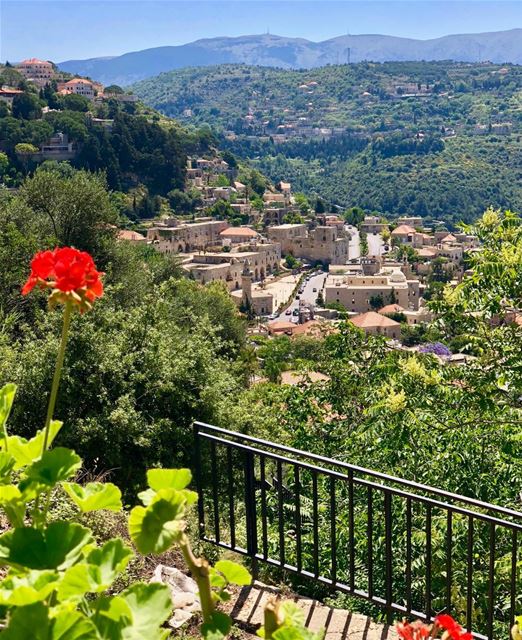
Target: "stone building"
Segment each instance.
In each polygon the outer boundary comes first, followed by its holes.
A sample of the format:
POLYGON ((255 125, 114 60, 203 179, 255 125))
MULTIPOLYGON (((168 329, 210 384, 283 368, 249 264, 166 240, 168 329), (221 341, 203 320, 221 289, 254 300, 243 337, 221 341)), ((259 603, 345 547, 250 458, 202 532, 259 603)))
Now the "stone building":
POLYGON ((274 296, 269 292, 258 289, 254 289, 252 286, 254 275, 250 268, 250 262, 248 258, 243 264, 243 269, 241 275, 241 290, 232 292, 232 297, 237 305, 246 312, 252 313, 257 316, 269 315, 273 313, 274 307, 274 296))
POLYGON ((336 302, 342 304, 349 312, 363 313, 371 310, 376 307, 395 303, 408 310, 417 310, 419 306, 419 300, 421 296, 419 280, 414 279, 408 280, 399 268, 383 268, 379 273, 370 276, 361 274, 329 275, 325 283, 324 294, 325 303, 336 302))
POLYGON ((168 254, 179 253, 183 253, 195 251, 204 250, 208 247, 217 246, 221 245, 220 233, 230 226, 226 221, 209 220, 211 221, 176 224, 173 226, 156 226, 149 229, 147 233, 147 240, 152 243, 159 252, 168 254))
POLYGON ((382 335, 391 339, 399 339, 401 335, 401 324, 392 319, 373 311, 370 311, 350 318, 350 322, 362 330, 367 334, 372 335, 382 335))
POLYGON ((101 85, 96 86, 92 81, 82 78, 75 78, 66 82, 58 82, 58 93, 64 95, 73 94, 82 96, 92 101, 96 94, 97 90, 101 85))
MULTIPOLYGON (((326 264, 346 264, 349 256, 349 238, 342 236, 336 227, 318 226, 313 230, 308 232, 305 225, 281 225, 288 227, 301 227, 296 232, 292 231, 292 237, 287 239, 284 243, 283 254, 290 253, 296 258, 300 258, 311 262, 322 262, 326 264)), ((275 239, 277 232, 273 231, 278 227, 273 227, 268 230, 269 238, 275 239)))
POLYGON ((281 250, 283 255, 290 253, 292 251, 293 243, 296 238, 307 236, 307 224, 280 224, 282 225, 268 227, 267 231, 267 235, 270 240, 281 244, 281 250))
POLYGON ((16 65, 16 69, 24 78, 40 87, 43 87, 53 79, 55 75, 54 68, 51 62, 41 60, 34 58, 24 60, 16 65))
POLYGON ((241 279, 244 268, 245 261, 249 261, 249 268, 254 282, 262 280, 268 275, 276 272, 279 268, 281 256, 280 245, 275 243, 259 243, 250 245, 244 245, 231 252, 208 252, 194 254, 191 259, 183 264, 183 268, 195 279, 204 284, 215 281, 223 281, 231 292, 241 287, 241 279))

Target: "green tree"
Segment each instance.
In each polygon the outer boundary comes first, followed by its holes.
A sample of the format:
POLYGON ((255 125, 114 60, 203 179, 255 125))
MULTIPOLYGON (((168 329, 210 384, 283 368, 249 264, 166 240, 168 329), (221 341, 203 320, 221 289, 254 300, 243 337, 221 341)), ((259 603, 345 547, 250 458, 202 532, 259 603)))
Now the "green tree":
POLYGON ((90 103, 88 99, 83 96, 76 94, 66 94, 68 95, 61 96, 60 99, 61 108, 67 110, 81 112, 87 112, 89 109, 90 103))
POLYGON ((24 93, 16 95, 13 100, 12 107, 12 111, 13 117, 27 120, 38 119, 41 115, 41 108, 40 101, 35 94, 24 92, 24 93))

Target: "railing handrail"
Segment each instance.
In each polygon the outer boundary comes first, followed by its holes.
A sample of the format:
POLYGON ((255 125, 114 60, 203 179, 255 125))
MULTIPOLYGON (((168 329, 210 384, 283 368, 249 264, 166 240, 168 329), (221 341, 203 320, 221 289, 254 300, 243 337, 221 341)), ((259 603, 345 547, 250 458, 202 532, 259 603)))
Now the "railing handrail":
POLYGON ((476 507, 483 510, 492 511, 518 519, 522 521, 522 513, 508 508, 496 505, 412 481, 400 478, 381 472, 329 458, 321 455, 303 451, 292 447, 275 443, 270 441, 229 430, 196 420, 193 425, 209 431, 280 451, 306 458, 312 459, 318 462, 337 466, 348 471, 355 472, 407 487, 414 490, 428 492, 443 498, 449 499, 476 507))

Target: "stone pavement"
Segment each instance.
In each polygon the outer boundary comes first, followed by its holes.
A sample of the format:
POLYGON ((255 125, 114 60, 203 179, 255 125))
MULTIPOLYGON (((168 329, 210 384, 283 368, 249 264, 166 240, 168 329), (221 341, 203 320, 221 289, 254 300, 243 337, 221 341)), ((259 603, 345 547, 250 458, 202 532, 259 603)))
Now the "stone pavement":
MULTIPOLYGON (((394 640, 398 638, 394 628, 384 625, 375 623, 369 618, 364 615, 330 607, 311 599, 293 595, 292 600, 304 609, 306 626, 312 631, 316 631, 322 628, 326 629, 325 640, 394 640)), ((251 586, 242 588, 228 604, 227 608, 229 613, 237 625, 246 632, 254 633, 263 621, 264 606, 269 598, 279 596, 285 599, 277 589, 256 582, 251 586)))

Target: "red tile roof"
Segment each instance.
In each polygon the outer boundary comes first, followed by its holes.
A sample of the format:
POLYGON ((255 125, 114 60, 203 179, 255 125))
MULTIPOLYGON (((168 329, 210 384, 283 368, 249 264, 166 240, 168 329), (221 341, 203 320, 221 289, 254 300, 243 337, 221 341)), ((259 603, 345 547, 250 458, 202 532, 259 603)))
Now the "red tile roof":
POLYGON ((405 309, 401 306, 397 304, 390 304, 381 308, 378 313, 382 314, 393 313, 400 313, 404 311, 405 309))
POLYGON ((399 326, 401 324, 377 312, 370 311, 349 319, 356 326, 360 328, 381 327, 386 327, 399 326))
POLYGON ((400 225, 390 233, 392 234, 390 235, 404 235, 411 234, 416 232, 414 228, 408 225, 400 225))
POLYGON ((225 236, 234 237, 246 236, 251 237, 256 237, 260 234, 254 230, 248 227, 230 227, 222 231, 221 231, 219 235, 225 237, 225 236))

